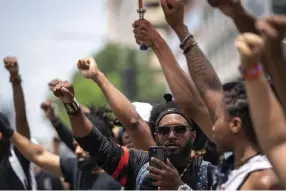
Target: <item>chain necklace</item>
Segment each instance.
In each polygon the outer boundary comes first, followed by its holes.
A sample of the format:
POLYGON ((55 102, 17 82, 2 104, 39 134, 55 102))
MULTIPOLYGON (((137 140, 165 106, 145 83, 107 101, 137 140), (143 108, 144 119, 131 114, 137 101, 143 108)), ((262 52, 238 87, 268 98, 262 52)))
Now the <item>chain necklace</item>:
POLYGON ((190 160, 187 165, 183 171, 180 175, 181 179, 183 178, 191 163, 191 160, 190 160))

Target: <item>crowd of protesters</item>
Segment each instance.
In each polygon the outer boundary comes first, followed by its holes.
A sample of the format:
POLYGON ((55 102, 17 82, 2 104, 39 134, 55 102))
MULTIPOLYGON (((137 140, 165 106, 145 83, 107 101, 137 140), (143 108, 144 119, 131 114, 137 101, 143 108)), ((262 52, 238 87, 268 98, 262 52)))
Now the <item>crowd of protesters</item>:
POLYGON ((242 77, 222 85, 217 74, 184 23, 184 3, 180 0, 161 0, 161 5, 167 22, 177 35, 181 42, 180 47, 187 60, 188 72, 182 70, 166 41, 148 20, 136 20, 133 25, 136 44, 148 46, 157 56, 172 94, 162 95, 162 102, 153 106, 148 103, 132 102, 119 91, 104 75, 93 58, 80 59, 77 64, 78 69, 83 76, 97 84, 108 102, 108 107, 85 107, 76 101, 73 85, 69 81, 52 80, 48 85, 53 93, 63 105, 69 117, 71 131, 57 116, 53 101, 44 101, 41 107, 47 118, 56 131, 60 139, 75 156, 63 156, 56 152, 49 152, 31 138, 20 74, 20 65, 15 57, 4 57, 4 65, 9 72, 13 92, 16 117, 16 129, 14 130, 4 112, 0 112, 0 189, 7 190, 165 190, 259 190, 285 189, 286 185, 286 166, 283 152, 286 156, 286 122, 284 114, 286 110, 286 89, 282 82, 286 80, 286 64, 283 40, 286 34, 286 15, 271 15, 265 18, 258 19, 245 9, 239 0, 207 0, 210 5, 231 19, 241 34, 236 39, 234 43, 240 57, 240 64, 238 68, 242 77), (115 125, 120 127, 119 134, 113 131, 115 125))

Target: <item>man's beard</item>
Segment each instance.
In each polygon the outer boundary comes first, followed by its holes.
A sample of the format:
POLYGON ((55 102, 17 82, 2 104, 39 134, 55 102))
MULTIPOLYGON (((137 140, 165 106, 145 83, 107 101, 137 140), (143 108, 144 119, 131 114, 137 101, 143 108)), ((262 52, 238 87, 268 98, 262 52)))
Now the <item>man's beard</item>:
POLYGON ((176 167, 179 167, 183 165, 182 162, 185 159, 189 157, 193 147, 192 142, 192 140, 189 140, 179 153, 175 154, 173 153, 169 153, 167 156, 172 164, 176 167))
POLYGON ((93 168, 97 167, 97 163, 96 159, 93 159, 95 158, 88 156, 90 157, 83 157, 77 158, 77 164, 79 169, 83 171, 90 170, 90 172, 93 168))

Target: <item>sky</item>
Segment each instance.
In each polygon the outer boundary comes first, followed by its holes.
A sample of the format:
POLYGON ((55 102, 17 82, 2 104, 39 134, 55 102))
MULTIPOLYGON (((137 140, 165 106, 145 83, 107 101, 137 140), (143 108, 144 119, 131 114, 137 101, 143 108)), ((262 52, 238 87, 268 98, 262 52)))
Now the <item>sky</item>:
MULTIPOLYGON (((97 51, 103 46, 107 39, 106 0, 86 0, 82 1, 76 0, 31 0, 27 1, 17 0, 0 0, 0 21, 1 25, 0 36, 0 60, 7 56, 16 56, 18 60, 20 73, 22 78, 22 86, 24 90, 27 115, 33 137, 42 142, 49 141, 54 133, 49 123, 45 119, 43 113, 40 108, 40 104, 47 99, 49 92, 47 84, 51 80, 55 78, 65 80, 69 80, 70 76, 76 69, 76 64, 78 59, 86 57, 97 51)), ((0 64, 0 105, 5 104, 10 105, 13 109, 13 93, 9 79, 9 75, 2 61, 2 68, 0 64)))

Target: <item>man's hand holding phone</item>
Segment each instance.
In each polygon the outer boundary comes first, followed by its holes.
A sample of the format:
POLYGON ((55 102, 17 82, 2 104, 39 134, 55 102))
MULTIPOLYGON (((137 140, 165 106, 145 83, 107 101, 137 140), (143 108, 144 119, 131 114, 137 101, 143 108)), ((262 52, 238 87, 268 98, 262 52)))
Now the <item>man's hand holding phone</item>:
POLYGON ((149 177, 150 177, 155 180, 152 184, 155 186, 165 190, 177 190, 180 186, 184 184, 177 170, 166 157, 165 151, 164 147, 152 147, 149 149, 149 153, 150 161, 149 160, 150 165, 147 169, 149 170, 149 177), (164 155, 163 155, 159 153, 164 153, 164 155), (157 157, 155 153, 157 153, 157 157))

